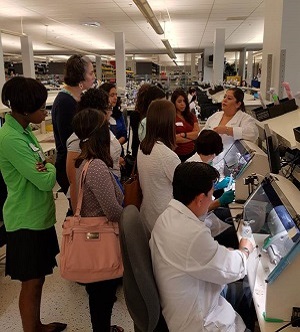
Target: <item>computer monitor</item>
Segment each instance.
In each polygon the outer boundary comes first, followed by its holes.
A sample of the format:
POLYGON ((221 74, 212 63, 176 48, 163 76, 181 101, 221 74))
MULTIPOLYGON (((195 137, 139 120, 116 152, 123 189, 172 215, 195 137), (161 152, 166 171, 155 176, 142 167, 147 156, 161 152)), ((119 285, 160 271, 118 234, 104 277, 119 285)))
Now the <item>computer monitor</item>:
POLYGON ((280 156, 278 146, 278 142, 275 135, 272 133, 267 123, 266 125, 265 123, 264 127, 266 146, 266 153, 267 153, 270 170, 271 173, 278 174, 281 168, 280 156))
POLYGON ((248 263, 248 278, 253 281, 254 285, 255 293, 260 295, 266 318, 275 318, 289 321, 292 307, 299 305, 300 253, 300 219, 299 190, 291 181, 280 175, 274 174, 268 174, 258 187, 248 199, 244 206, 243 220, 255 220, 249 225, 252 229, 257 248, 248 263), (278 305, 278 299, 280 299, 280 305, 278 305))
POLYGON ((232 175, 234 179, 238 178, 243 172, 252 158, 254 154, 254 151, 250 149, 244 144, 240 141, 238 140, 234 142, 234 143, 228 150, 224 157, 224 176, 228 176, 232 175))
POLYGON ((254 220, 250 225, 254 233, 260 233, 269 234, 268 242, 266 242, 266 248, 272 244, 281 258, 286 256, 287 254, 300 239, 300 233, 299 224, 297 224, 298 217, 296 212, 281 190, 277 183, 276 179, 271 176, 264 179, 260 185, 248 199, 244 206, 244 211, 243 220, 254 220))
POLYGON ((251 142, 243 140, 236 140, 228 150, 219 162, 220 163, 214 162, 214 167, 216 167, 222 175, 227 176, 233 175, 232 176, 235 182, 235 195, 236 201, 245 201, 249 196, 249 189, 248 185, 245 185, 245 179, 255 173, 260 180, 265 177, 266 174, 270 172, 269 168, 268 159, 266 153, 260 149, 257 145, 251 142))

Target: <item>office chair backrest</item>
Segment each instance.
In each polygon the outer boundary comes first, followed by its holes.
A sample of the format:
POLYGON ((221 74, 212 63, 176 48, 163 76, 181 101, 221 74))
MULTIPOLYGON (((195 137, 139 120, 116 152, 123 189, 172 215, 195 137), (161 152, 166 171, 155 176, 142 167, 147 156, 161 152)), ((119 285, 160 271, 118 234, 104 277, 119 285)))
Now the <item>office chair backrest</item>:
POLYGON ((127 306, 135 327, 135 331, 148 332, 168 332, 167 326, 161 312, 159 297, 152 269, 152 265, 149 244, 149 239, 140 218, 138 209, 134 205, 130 205, 124 208, 120 224, 120 238, 124 269, 123 284, 124 294, 127 306))

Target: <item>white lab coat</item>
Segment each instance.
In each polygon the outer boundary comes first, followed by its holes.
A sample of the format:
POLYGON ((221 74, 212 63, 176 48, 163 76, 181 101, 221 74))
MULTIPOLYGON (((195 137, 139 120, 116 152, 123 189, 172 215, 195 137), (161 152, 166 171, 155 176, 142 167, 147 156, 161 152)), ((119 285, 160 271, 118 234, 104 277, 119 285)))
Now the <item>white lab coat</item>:
POLYGON ((212 238, 209 228, 201 221, 185 206, 177 200, 172 199, 167 208, 158 218, 151 234, 150 245, 154 273, 160 296, 163 314, 170 332, 244 332, 246 327, 241 317, 237 314, 229 303, 220 294, 225 284, 238 280, 244 277, 246 273, 246 257, 240 250, 230 250, 220 245, 212 238))
MULTIPOLYGON (((214 167, 218 169, 222 177, 223 169, 223 165, 222 161, 224 156, 235 140, 239 140, 241 139, 250 141, 255 143, 258 138, 259 134, 255 119, 248 114, 239 110, 234 116, 225 126, 233 127, 233 137, 225 134, 220 135, 222 139, 224 151, 214 158, 213 163, 214 167)), ((208 118, 203 129, 210 129, 212 130, 219 125, 225 111, 218 111, 208 118)))

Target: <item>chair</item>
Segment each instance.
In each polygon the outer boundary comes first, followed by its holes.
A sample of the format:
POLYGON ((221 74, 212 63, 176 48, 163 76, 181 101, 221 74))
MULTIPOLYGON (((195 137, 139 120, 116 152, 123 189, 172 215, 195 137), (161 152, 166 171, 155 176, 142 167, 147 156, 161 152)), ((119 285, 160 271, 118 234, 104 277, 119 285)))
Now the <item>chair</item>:
POLYGON ((123 209, 120 225, 120 241, 124 267, 123 286, 125 299, 131 318, 133 319, 135 332, 167 332, 168 330, 166 323, 162 315, 157 288, 154 278, 152 267, 151 257, 149 245, 149 239, 140 218, 138 209, 134 205, 129 205, 123 209))

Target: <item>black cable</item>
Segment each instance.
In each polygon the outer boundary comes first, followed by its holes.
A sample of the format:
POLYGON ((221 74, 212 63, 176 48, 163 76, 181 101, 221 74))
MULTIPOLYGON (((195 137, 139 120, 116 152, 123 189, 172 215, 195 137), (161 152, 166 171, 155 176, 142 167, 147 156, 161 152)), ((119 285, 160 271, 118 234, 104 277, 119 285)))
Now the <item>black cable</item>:
POLYGON ((287 324, 276 330, 275 332, 277 332, 281 331, 287 327, 300 320, 300 317, 297 318, 291 321, 287 324))

